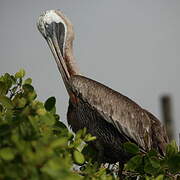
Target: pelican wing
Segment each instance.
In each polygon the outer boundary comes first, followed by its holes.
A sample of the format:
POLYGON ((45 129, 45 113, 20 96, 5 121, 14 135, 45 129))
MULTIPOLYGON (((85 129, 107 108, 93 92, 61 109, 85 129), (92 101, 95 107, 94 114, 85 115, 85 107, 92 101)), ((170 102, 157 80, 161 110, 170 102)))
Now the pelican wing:
POLYGON ((146 111, 143 109, 133 101, 127 97, 119 93, 100 83, 90 79, 82 76, 76 75, 71 78, 69 82, 73 92, 80 98, 87 103, 103 117, 107 121, 115 126, 121 134, 125 135, 129 139, 131 139, 136 142, 139 146, 145 150, 152 148, 152 130, 151 125, 152 127, 151 119, 146 111))
POLYGON ((160 153, 160 154, 164 155, 167 143, 169 143, 169 138, 168 138, 166 130, 163 124, 161 124, 161 122, 152 114, 146 110, 144 108, 144 110, 147 114, 151 120, 152 134, 152 146, 154 149, 158 149, 160 153))

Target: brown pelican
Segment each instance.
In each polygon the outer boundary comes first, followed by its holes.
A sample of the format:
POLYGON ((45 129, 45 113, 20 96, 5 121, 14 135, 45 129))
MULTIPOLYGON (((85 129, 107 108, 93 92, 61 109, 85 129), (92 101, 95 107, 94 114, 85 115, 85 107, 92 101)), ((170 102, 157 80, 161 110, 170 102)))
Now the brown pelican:
POLYGON ((77 67, 73 54, 73 42, 74 36, 73 27, 70 21, 58 10, 45 11, 39 18, 37 25, 39 30, 46 40, 53 54, 66 88, 69 95, 69 106, 67 116, 68 123, 74 132, 75 132, 82 128, 86 127, 88 132, 97 137, 97 140, 92 143, 94 147, 98 152, 101 162, 115 163, 118 162, 121 164, 125 163, 130 157, 128 153, 124 151, 122 144, 126 142, 132 142, 138 145, 142 151, 147 151, 153 148, 158 150, 163 155, 168 139, 164 128, 160 122, 156 117, 127 97, 98 82, 81 75, 77 67))

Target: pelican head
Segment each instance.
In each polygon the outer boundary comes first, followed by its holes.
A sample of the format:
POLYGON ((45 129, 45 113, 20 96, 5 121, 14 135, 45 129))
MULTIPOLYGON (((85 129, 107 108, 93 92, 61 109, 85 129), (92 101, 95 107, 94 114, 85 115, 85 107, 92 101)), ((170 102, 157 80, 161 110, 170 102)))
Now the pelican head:
POLYGON ((49 10, 40 15, 40 16, 37 22, 37 26, 39 30, 43 36, 46 40, 52 52, 62 77, 67 89, 67 84, 70 77, 73 75, 79 74, 78 70, 75 63, 73 53, 72 51, 73 47, 72 48, 74 38, 74 34, 73 27, 71 23, 68 19, 68 18, 63 15, 59 10, 49 10))

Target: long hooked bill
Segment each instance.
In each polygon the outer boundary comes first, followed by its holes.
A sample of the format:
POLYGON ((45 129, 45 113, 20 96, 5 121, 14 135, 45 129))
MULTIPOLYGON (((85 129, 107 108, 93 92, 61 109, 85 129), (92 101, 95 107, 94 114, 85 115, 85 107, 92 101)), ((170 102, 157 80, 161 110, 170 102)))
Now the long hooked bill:
POLYGON ((37 26, 39 30, 43 36, 46 40, 52 52, 56 62, 59 70, 61 74, 66 87, 68 90, 68 81, 70 77, 64 58, 65 44, 67 29, 67 27, 64 21, 61 17, 56 11, 57 10, 49 10, 51 11, 47 11, 40 16, 37 23, 37 26))

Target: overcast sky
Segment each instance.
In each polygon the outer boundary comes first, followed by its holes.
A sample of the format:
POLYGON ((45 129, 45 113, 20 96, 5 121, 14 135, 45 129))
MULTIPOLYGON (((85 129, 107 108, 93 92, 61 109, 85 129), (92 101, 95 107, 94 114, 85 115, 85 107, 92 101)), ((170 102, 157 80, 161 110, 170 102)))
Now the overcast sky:
POLYGON ((20 68, 24 68, 27 72, 27 77, 33 77, 33 84, 36 88, 40 100, 44 100, 51 96, 55 96, 57 100, 57 111, 60 113, 62 121, 66 122, 66 114, 68 102, 68 96, 52 55, 45 41, 37 30, 36 25, 37 18, 44 10, 53 9, 59 9, 63 11, 73 23, 76 37, 74 43, 74 53, 82 74, 107 85, 112 88, 131 98, 144 108, 151 112, 161 119, 160 102, 159 100, 161 95, 166 94, 172 95, 173 101, 173 108, 176 131, 176 139, 180 128, 180 85, 179 81, 180 73, 180 0, 79 0, 40 0, 36 1, 30 0, 0 0, 0 74, 7 72, 12 73, 17 72, 20 68))

